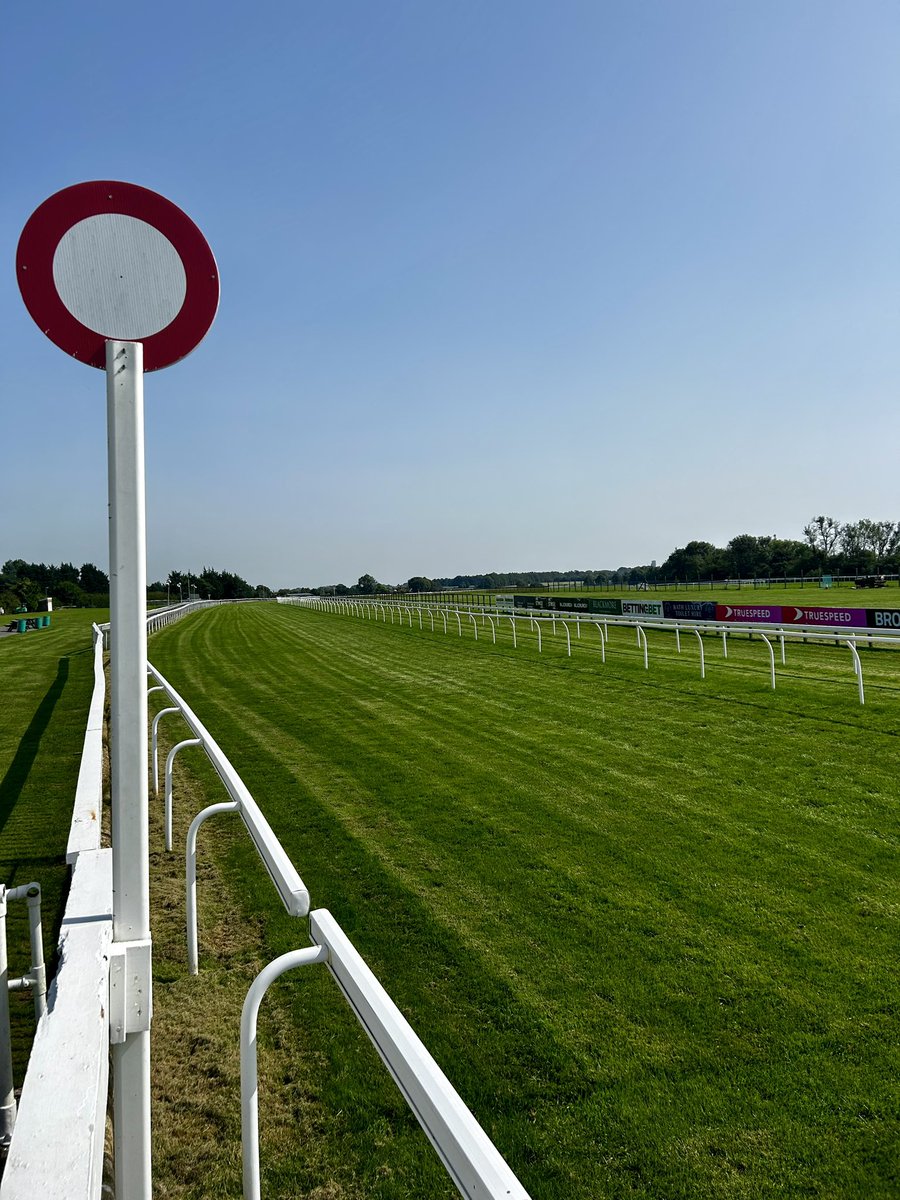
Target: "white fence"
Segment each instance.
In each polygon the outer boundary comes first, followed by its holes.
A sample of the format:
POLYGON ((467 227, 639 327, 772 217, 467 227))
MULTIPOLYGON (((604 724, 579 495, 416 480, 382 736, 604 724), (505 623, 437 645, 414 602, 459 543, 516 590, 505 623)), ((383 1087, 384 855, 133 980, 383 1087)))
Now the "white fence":
POLYGON ((862 664, 858 651, 860 646, 900 646, 900 636, 875 628, 855 631, 842 627, 825 628, 821 626, 703 621, 695 622, 658 617, 637 620, 633 617, 521 609, 515 612, 491 610, 481 607, 466 608, 367 598, 304 597, 279 597, 279 603, 386 622, 413 625, 413 613, 417 616, 419 629, 424 629, 424 616, 430 620, 430 632, 436 631, 435 614, 442 621, 444 635, 455 619, 459 637, 472 621, 474 639, 478 641, 478 618, 484 629, 490 628, 492 643, 496 644, 498 631, 509 627, 512 647, 517 648, 516 626, 525 623, 536 636, 537 651, 542 654, 546 630, 557 636, 558 629, 565 635, 567 657, 573 653, 572 630, 576 641, 582 640, 582 630, 597 630, 601 660, 605 664, 609 645, 609 628, 618 626, 634 630, 645 668, 649 670, 648 630, 669 633, 674 636, 678 655, 682 653, 681 634, 695 635, 698 646, 701 679, 707 674, 703 637, 721 638, 723 657, 728 658, 728 637, 740 636, 758 640, 766 646, 768 673, 771 689, 776 687, 776 667, 773 640, 779 644, 781 665, 786 665, 786 646, 790 643, 829 644, 843 646, 848 650, 860 705, 866 703, 862 664))
POLYGON ((58 969, 47 994, 47 1010, 38 1022, 0 1191, 1 1200, 68 1200, 99 1197, 101 1188, 107 1100, 109 1031, 108 1010, 108 950, 112 934, 112 851, 100 848, 101 834, 103 760, 102 731, 105 690, 102 631, 93 626, 94 682, 66 857, 73 873, 61 928, 58 969))
MULTIPOLYGON (((47 1011, 39 1022, 0 1192, 0 1200, 100 1200, 108 1089, 109 1019, 109 950, 112 934, 112 851, 100 848, 103 767, 104 645, 109 630, 94 626, 94 683, 67 853, 73 876, 62 925, 59 968, 49 991, 47 1011)), ((288 913, 309 920, 310 947, 281 956, 262 971, 246 997, 241 1028, 241 1103, 245 1198, 260 1198, 256 1019, 267 986, 284 971, 307 962, 324 963, 392 1075, 460 1193, 469 1200, 528 1200, 528 1194, 329 912, 321 909, 309 915, 310 901, 306 887, 243 781, 192 709, 162 675, 148 663, 151 690, 161 690, 194 736, 179 745, 202 746, 231 799, 204 809, 191 823, 186 848, 186 897, 189 968, 198 972, 195 857, 198 829, 209 816, 226 811, 239 814, 288 913)), ((223 601, 187 603, 149 616, 149 633, 195 611, 223 601)), ((173 756, 170 752, 166 780, 167 831, 171 830, 173 756)), ((154 735, 153 768, 158 785, 157 741, 154 735)))

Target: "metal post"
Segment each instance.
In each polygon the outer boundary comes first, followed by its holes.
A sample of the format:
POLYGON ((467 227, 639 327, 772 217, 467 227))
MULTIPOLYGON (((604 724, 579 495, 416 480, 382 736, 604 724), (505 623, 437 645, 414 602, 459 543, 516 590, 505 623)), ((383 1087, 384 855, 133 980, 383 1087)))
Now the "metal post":
POLYGON ((140 342, 106 341, 110 547, 110 753, 113 898, 113 951, 117 950, 122 969, 115 972, 125 1019, 112 1044, 116 1195, 122 1200, 151 1200, 150 1093, 150 1039, 151 991, 149 901, 146 651, 146 544, 143 396, 143 347, 140 342))
POLYGON ((12 1068, 11 1039, 8 992, 8 963, 6 930, 7 890, 4 885, 0 885, 0 1146, 9 1144, 16 1118, 16 1106, 12 1068))
POLYGON ((287 971, 296 967, 328 961, 328 949, 322 946, 313 946, 285 953, 266 966, 258 975, 248 991, 242 1010, 240 1029, 241 1111, 243 1170, 243 1200, 260 1200, 261 1190, 259 1151, 257 1043, 257 1023, 260 1006, 269 985, 287 971))

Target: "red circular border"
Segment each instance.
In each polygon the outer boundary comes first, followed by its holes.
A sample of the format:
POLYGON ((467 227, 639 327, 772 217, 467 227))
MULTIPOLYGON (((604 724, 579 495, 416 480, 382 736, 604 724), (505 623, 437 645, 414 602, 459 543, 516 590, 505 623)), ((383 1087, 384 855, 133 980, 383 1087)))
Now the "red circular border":
POLYGON ((71 227, 87 218, 106 212, 132 216, 154 227, 173 244, 183 264, 186 277, 186 295, 180 311, 165 328, 143 340, 145 372, 161 369, 184 358, 198 345, 212 324, 219 302, 219 279, 216 261, 202 233, 183 211, 165 197, 137 185, 113 181, 90 181, 67 187, 45 200, 29 218, 19 240, 16 258, 17 279, 26 308, 46 336, 65 352, 94 367, 105 369, 105 336, 86 327, 64 306, 53 280, 53 259, 60 240, 71 227))

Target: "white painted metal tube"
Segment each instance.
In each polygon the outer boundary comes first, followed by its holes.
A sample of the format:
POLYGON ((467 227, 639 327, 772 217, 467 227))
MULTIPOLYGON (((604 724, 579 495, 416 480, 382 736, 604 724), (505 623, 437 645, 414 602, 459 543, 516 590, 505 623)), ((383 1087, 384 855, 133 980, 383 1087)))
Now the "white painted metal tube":
MULTIPOLYGON (((158 796, 158 726, 162 717, 168 714, 175 713, 181 711, 176 707, 167 707, 156 713, 152 721, 151 748, 153 780, 153 791, 155 796, 158 796)), ((166 690, 160 687, 158 690, 166 690)))
POLYGON ((703 641, 702 636, 699 630, 695 627, 694 632, 697 638, 699 647, 700 655, 701 679, 705 679, 705 659, 703 641))
POLYGON ((642 627, 638 624, 637 628, 639 633, 639 645, 641 637, 643 639, 644 663, 645 670, 649 670, 648 659, 648 645, 646 633, 642 627))
MULTIPOLYGON (((147 614, 146 609, 146 539, 143 396, 143 347, 140 342, 106 341, 107 412, 110 532, 110 755, 113 885, 113 939, 115 943, 150 942, 149 912, 148 749, 146 673, 147 614)), ((139 980, 138 987, 147 1000, 141 1028, 133 1028, 113 1048, 116 1195, 128 1200, 151 1200, 150 1100, 150 1041, 151 977, 139 980)), ((146 955, 146 973, 151 975, 150 955, 146 955)))
POLYGON ((207 807, 196 816, 190 825, 186 841, 186 925, 189 974, 198 975, 198 948, 196 886, 196 854, 197 838, 200 827, 208 818, 219 813, 238 812, 241 807, 236 800, 221 802, 207 807))
POLYGON ((517 647, 517 638, 516 631, 515 618, 511 616, 507 618, 510 620, 512 634, 513 648, 516 649, 517 647))
POLYGON ((855 644, 855 639, 848 639, 844 642, 849 648, 854 659, 855 671, 858 683, 859 700, 861 705, 865 705, 865 698, 862 667, 857 648, 855 644))
POLYGON ((11 1040, 8 989, 9 973, 6 925, 7 903, 7 891, 4 885, 0 885, 0 1145, 6 1146, 10 1141, 16 1121, 16 1105, 12 1064, 11 1040))
POLYGON ((194 738, 184 740, 176 744, 168 753, 165 765, 164 804, 165 845, 167 851, 172 851, 172 808, 173 786, 173 768, 174 760, 178 752, 186 747, 201 745, 200 739, 194 738))
POLYGON ((327 909, 310 913, 310 936, 316 945, 328 949, 327 966, 433 1146, 460 1194, 468 1200, 529 1200, 527 1192, 355 948, 327 909))
POLYGON ((767 646, 770 656, 770 661, 771 683, 772 690, 775 690, 776 686, 775 664, 774 649, 771 643, 764 633, 760 633, 760 636, 767 646))
POLYGON ((328 952, 325 947, 313 946, 285 953, 263 968, 251 985, 244 1002, 241 1016, 240 1033, 241 1116, 244 1200, 261 1200, 259 1145, 257 1044, 257 1025, 260 1006, 268 987, 285 972, 298 967, 326 961, 328 952))
POLYGON ((477 641, 478 639, 478 626, 477 621, 474 615, 468 612, 468 618, 472 621, 474 629, 474 640, 477 641))
POLYGON ((569 628, 568 624, 565 620, 561 620, 561 623, 565 629, 567 641, 567 656, 571 657, 572 650, 571 649, 571 640, 569 628))
POLYGON ((40 1020, 46 1010, 46 970, 43 943, 41 909, 41 887, 37 881, 8 890, 6 899, 26 901, 28 913, 30 943, 31 967, 27 980, 27 986, 31 987, 36 1021, 40 1020))
POLYGON ((496 644, 496 627, 493 618, 488 614, 486 618, 489 623, 492 631, 492 644, 496 644))
POLYGON ((156 668, 150 665, 148 669, 156 680, 164 685, 168 696, 181 711, 182 717, 192 734, 201 741, 204 750, 231 798, 238 803, 243 821, 289 915, 304 916, 309 912, 309 893, 300 876, 253 797, 221 749, 188 705, 156 668))

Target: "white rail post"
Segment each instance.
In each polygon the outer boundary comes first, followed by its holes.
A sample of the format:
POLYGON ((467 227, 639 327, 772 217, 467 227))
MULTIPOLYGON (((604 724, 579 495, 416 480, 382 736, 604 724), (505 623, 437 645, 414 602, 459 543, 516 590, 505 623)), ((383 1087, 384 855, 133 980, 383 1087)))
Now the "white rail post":
POLYGON ((241 1015, 240 1034, 241 1115, 244 1200, 261 1200, 259 1149, 257 1040, 258 1013, 265 994, 272 982, 287 971, 297 967, 327 961, 328 951, 324 946, 313 946, 285 953, 263 968, 254 980, 245 998, 241 1015))
POLYGON ((697 637, 700 651, 701 679, 705 679, 705 660, 702 636, 698 628, 694 628, 694 632, 697 637))
POLYGON ((496 629, 493 617, 487 614, 487 620, 489 623, 492 630, 492 643, 496 645, 496 629))
POLYGON ((601 647, 601 661, 605 664, 606 659, 605 640, 602 626, 599 622, 595 622, 599 635, 601 647))
POLYGON ((27 905, 29 926, 31 962, 30 980, 36 1021, 39 1021, 46 1011, 46 967, 44 957, 41 910, 41 901, 42 897, 40 884, 34 881, 8 891, 8 897, 12 899, 24 899, 27 905))
POLYGON ((165 767, 164 801, 165 847, 167 851, 172 851, 172 811, 173 789, 173 766, 176 755, 184 748, 191 746, 197 746, 203 744, 199 738, 190 738, 182 741, 173 746, 167 756, 165 767))
POLYGON ((0 1146, 7 1146, 12 1136, 16 1118, 16 1104, 12 1069, 11 1038, 8 991, 8 959, 6 925, 7 903, 7 888, 0 883, 0 1146))
POLYGON ((151 750, 153 777, 153 791, 155 796, 158 796, 158 729, 159 723, 162 717, 168 714, 175 713, 181 711, 176 707, 167 707, 156 713, 152 721, 151 744, 151 750))
POLYGON ((515 621, 514 617, 510 616, 509 619, 511 624, 512 636, 513 648, 516 649, 517 647, 517 641, 515 621))
POLYGON ((760 632, 760 636, 767 646, 769 651, 770 656, 771 686, 773 690, 775 690, 776 684, 774 649, 769 640, 764 633, 760 632))
POLYGON ((567 644, 567 656, 571 658, 571 640, 569 628, 567 623, 565 620, 561 620, 561 623, 566 632, 567 644))
POLYGON ((116 1195, 126 1200, 151 1200, 150 1098, 151 940, 149 916, 149 858, 147 762, 146 547, 143 392, 143 345, 139 342, 106 340, 110 544, 110 760, 113 899, 113 939, 110 962, 110 1008, 113 1080, 116 1195), (122 1019, 117 1027, 113 1019, 113 1000, 122 1019))
POLYGON ((196 856, 197 836, 201 825, 210 817, 219 813, 240 811, 240 804, 235 800, 222 802, 209 806, 198 814, 190 825, 186 841, 186 924, 189 973, 196 976, 199 972, 198 959, 197 908, 196 901, 196 856))
POLYGON ((854 667, 858 682, 859 699, 861 705, 865 705, 865 699, 862 668, 861 663, 855 643, 848 639, 845 643, 850 650, 854 660, 854 667))
POLYGON ((639 633, 639 645, 641 637, 643 639, 644 661, 645 670, 649 670, 648 659, 648 646, 646 633, 642 627, 639 625, 637 626, 639 633))
POLYGON ((675 627, 676 643, 677 653, 680 654, 681 653, 680 630, 678 625, 676 623, 675 627))
POLYGON ((478 627, 477 620, 473 614, 470 612, 466 614, 472 622, 474 627, 474 640, 477 641, 478 639, 478 627))
POLYGON ((728 655, 727 644, 727 632, 723 627, 722 631, 723 654, 723 658, 727 659, 728 655))

